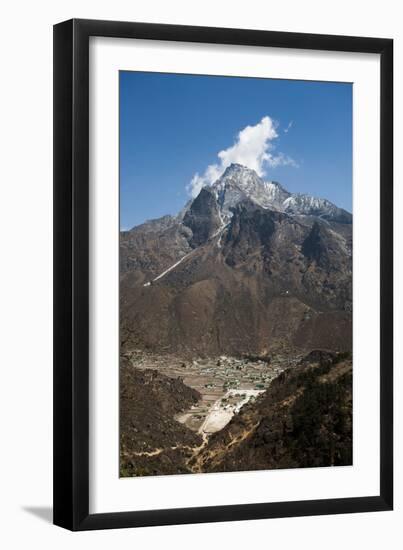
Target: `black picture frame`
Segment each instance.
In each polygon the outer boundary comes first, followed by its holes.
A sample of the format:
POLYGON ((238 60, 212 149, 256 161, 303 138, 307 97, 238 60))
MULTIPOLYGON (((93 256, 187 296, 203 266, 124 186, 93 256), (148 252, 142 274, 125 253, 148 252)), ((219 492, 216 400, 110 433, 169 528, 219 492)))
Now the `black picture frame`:
POLYGON ((224 521, 391 510, 393 506, 393 205, 393 39, 319 35, 280 32, 72 19, 54 26, 54 524, 72 530, 84 530, 224 521), (174 509, 89 514, 89 205, 89 40, 92 36, 287 48, 334 51, 375 53, 381 56, 380 187, 381 205, 380 340, 380 492, 376 495, 363 497, 174 509))

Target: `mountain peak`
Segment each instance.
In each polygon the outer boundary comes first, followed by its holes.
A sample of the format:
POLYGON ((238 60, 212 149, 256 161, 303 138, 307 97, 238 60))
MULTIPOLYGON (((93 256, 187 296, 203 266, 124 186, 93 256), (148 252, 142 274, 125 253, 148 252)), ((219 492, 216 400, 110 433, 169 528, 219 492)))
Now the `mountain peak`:
POLYGON ((256 174, 257 177, 257 173, 252 169, 246 166, 239 163, 231 163, 225 170, 223 174, 223 176, 228 175, 239 172, 252 172, 256 174))
POLYGON ((290 194, 276 182, 265 181, 252 169, 238 163, 233 163, 226 168, 222 175, 212 184, 212 188, 216 194, 218 204, 219 204, 224 216, 231 216, 231 211, 240 201, 249 200, 258 205, 266 209, 281 210, 283 202, 290 194))
POLYGON ((344 209, 338 207, 326 199, 314 197, 310 195, 298 193, 293 193, 284 202, 284 212, 291 214, 315 216, 328 221, 335 221, 341 223, 352 223, 352 215, 344 209))
MULTIPOLYGON (((328 200, 301 193, 292 193, 285 189, 279 182, 265 180, 258 175, 256 171, 244 165, 237 163, 231 163, 217 180, 209 186, 202 187, 201 193, 208 191, 214 195, 219 209, 219 214, 223 223, 228 223, 233 214, 233 210, 240 202, 248 201, 257 205, 262 208, 297 216, 303 216, 346 224, 352 224, 352 215, 344 209, 338 207, 328 200)), ((192 205, 193 201, 189 201, 175 219, 181 220, 192 205)))
POLYGON ((222 181, 226 181, 229 179, 234 179, 238 184, 242 185, 251 180, 262 185, 264 183, 262 179, 255 170, 244 165, 237 163, 231 163, 225 170, 221 176, 213 184, 213 186, 222 181))
POLYGON ((260 177, 255 170, 238 163, 231 163, 224 172, 210 187, 214 192, 224 219, 229 219, 232 215, 233 208, 241 201, 248 200, 263 208, 287 213, 293 215, 311 216, 341 223, 352 223, 352 215, 343 209, 339 208, 328 200, 319 198, 306 194, 288 192, 278 181, 267 181, 260 177))

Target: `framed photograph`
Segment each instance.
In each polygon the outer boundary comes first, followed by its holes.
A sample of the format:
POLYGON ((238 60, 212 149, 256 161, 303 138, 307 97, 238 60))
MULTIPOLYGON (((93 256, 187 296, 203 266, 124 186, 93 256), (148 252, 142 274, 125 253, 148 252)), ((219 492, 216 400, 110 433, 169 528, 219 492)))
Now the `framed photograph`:
POLYGON ((54 524, 73 530, 82 530, 391 510, 393 505, 393 307, 393 41, 384 39, 72 19, 54 26, 54 524))

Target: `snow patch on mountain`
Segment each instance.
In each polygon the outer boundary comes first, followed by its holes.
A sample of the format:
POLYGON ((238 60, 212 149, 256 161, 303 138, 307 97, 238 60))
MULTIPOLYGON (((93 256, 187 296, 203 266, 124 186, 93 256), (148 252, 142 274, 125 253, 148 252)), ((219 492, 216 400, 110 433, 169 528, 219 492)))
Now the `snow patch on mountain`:
POLYGON ((351 214, 335 205, 326 199, 319 198, 305 194, 291 193, 282 187, 277 181, 264 181, 255 171, 240 164, 231 164, 225 171, 222 176, 215 181, 211 187, 215 194, 223 219, 227 221, 232 215, 232 209, 243 200, 248 199, 263 208, 270 209, 295 215, 305 215, 321 217, 326 220, 332 220, 344 223, 351 223, 351 214))
POLYGON ((235 207, 241 201, 247 199, 251 200, 261 207, 281 210, 283 201, 290 195, 278 182, 264 181, 260 178, 254 170, 245 167, 239 164, 231 164, 225 171, 221 177, 212 184, 212 188, 215 193, 217 201, 225 218, 231 217, 231 209, 235 207))

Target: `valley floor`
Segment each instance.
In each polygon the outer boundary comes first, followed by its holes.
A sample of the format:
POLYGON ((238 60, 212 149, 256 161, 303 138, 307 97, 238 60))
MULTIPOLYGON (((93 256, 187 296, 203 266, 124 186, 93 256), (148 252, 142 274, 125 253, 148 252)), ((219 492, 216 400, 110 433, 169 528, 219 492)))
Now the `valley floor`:
POLYGON ((297 363, 300 357, 286 358, 282 356, 276 356, 269 359, 264 358, 238 358, 223 356, 215 358, 199 358, 189 361, 177 357, 153 355, 146 354, 140 350, 135 350, 124 353, 133 367, 143 370, 148 369, 154 370, 170 378, 181 379, 185 385, 199 392, 201 397, 197 404, 174 416, 176 420, 195 432, 208 435, 222 429, 243 406, 250 401, 254 401, 257 396, 270 386, 271 381, 275 378, 285 369, 297 363))
POLYGON ((124 366, 124 377, 121 373, 121 442, 121 472, 122 476, 193 472, 200 471, 198 456, 207 446, 211 436, 221 431, 246 404, 253 404, 279 374, 299 361, 301 357, 286 358, 282 356, 237 358, 224 356, 209 358, 184 359, 176 356, 167 356, 145 353, 141 349, 124 352, 121 362, 124 366), (159 384, 170 386, 170 380, 182 385, 185 391, 192 391, 196 397, 180 403, 178 412, 168 404, 169 398, 174 397, 178 387, 168 389, 172 396, 167 397, 159 384), (162 423, 165 415, 175 424, 182 425, 187 434, 194 434, 194 440, 162 423), (139 381, 132 379, 131 374, 143 372, 147 376, 139 381), (133 404, 135 399, 138 407, 128 412, 125 403, 133 404), (149 395, 150 387, 154 393, 150 403, 149 395), (178 464, 178 472, 174 471, 178 464))
POLYGON ((148 354, 139 349, 123 353, 120 368, 120 472, 121 477, 266 469, 336 466, 352 464, 352 354, 316 350, 303 357, 228 357, 187 359, 148 354))

